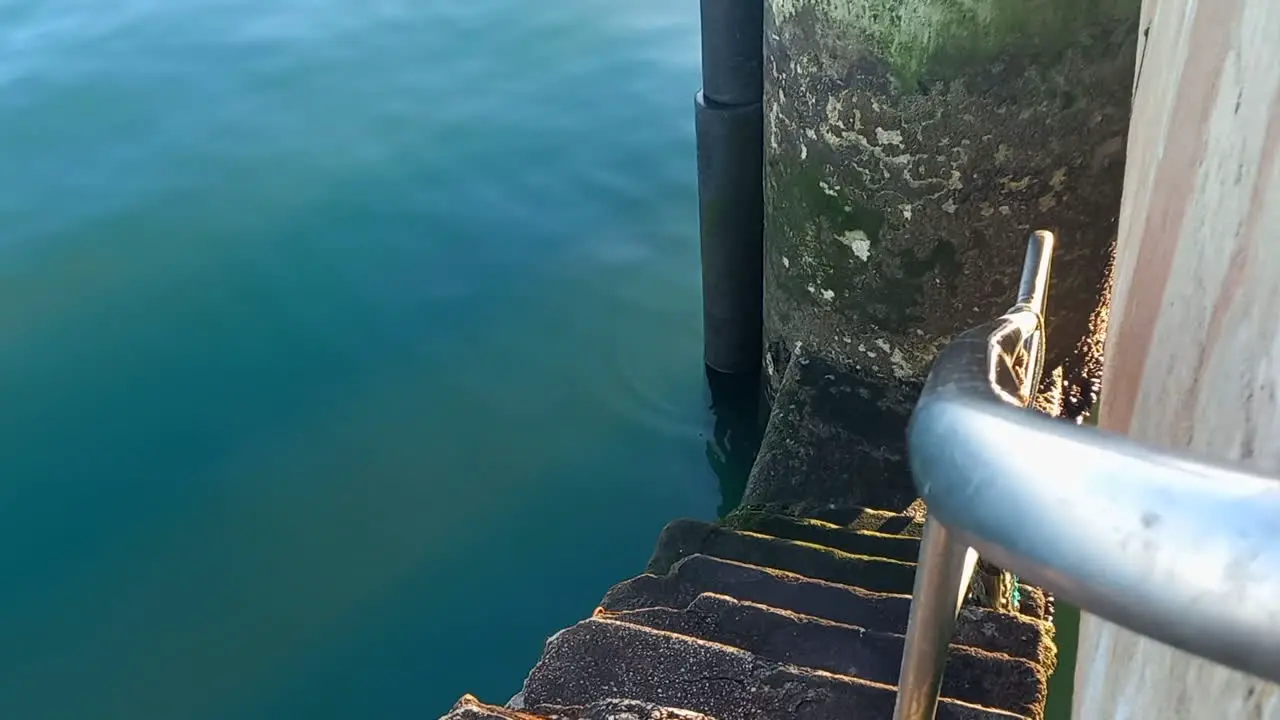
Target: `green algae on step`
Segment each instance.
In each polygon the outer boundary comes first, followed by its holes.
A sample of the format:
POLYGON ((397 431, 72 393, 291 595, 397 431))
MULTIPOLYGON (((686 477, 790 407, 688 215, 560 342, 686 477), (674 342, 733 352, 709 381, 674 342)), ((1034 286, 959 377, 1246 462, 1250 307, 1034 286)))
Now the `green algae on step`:
POLYGON ((807 516, 820 521, 854 530, 898 535, 919 539, 922 535, 926 512, 923 503, 916 503, 901 512, 881 510, 858 506, 835 506, 813 509, 807 516))
MULTIPOLYGON (((819 536, 804 534, 812 530, 788 531, 784 525, 794 523, 793 527, 815 523, 878 537, 900 537, 918 541, 922 533, 926 514, 923 503, 912 503, 905 512, 899 513, 856 506, 816 508, 805 510, 805 516, 796 515, 796 508, 782 505, 756 505, 746 506, 734 512, 721 521, 725 526, 750 531, 755 520, 740 520, 742 516, 766 515, 782 519, 768 521, 779 524, 773 526, 755 525, 755 531, 789 539, 811 538, 818 543, 841 549, 840 545, 819 541, 819 536)), ((1019 612, 1032 618, 1053 621, 1053 600, 1041 589, 1027 584, 1019 584, 1021 599, 1019 612)), ((918 556, 899 554, 896 559, 913 562, 918 556)))
POLYGON ((694 520, 682 519, 668 524, 661 533, 647 572, 658 574, 666 574, 675 562, 689 555, 700 553, 731 560, 789 571, 800 575, 880 592, 910 594, 914 583, 915 564, 852 554, 817 545, 733 530, 694 520))
POLYGON ((728 528, 814 544, 850 553, 914 563, 918 559, 920 543, 918 539, 897 535, 846 529, 823 521, 745 510, 732 513, 723 519, 720 524, 728 528))

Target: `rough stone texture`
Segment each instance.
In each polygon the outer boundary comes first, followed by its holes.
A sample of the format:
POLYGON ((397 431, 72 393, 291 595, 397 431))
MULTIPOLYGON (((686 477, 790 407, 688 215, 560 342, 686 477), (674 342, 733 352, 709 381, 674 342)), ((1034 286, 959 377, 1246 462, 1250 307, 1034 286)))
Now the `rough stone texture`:
MULTIPOLYGON (((767 661, 735 648, 594 617, 559 633, 548 641, 544 654, 527 679, 522 693, 526 705, 584 705, 611 697, 628 697, 659 705, 686 708, 717 717, 750 720, 785 718, 793 720, 882 720, 892 715, 895 693, 891 687, 767 661)), ((1017 716, 944 699, 936 716, 941 719, 1012 718, 1017 716)))
POLYGON ((584 707, 568 708, 552 706, 539 706, 535 711, 551 720, 715 720, 709 716, 692 711, 659 706, 635 700, 608 699, 584 707))
POLYGON ((859 587, 876 592, 910 594, 914 585, 915 564, 846 553, 826 547, 751 533, 736 531, 694 520, 683 519, 670 522, 663 530, 646 572, 663 575, 679 560, 694 554, 701 554, 788 571, 812 578, 859 587))
POLYGON ((716 720, 703 714, 685 710, 662 707, 634 700, 620 699, 610 699, 576 707, 552 706, 541 706, 527 710, 520 710, 483 704, 472 695, 465 695, 442 720, 716 720))
POLYGON ((729 528, 803 542, 821 545, 853 554, 866 555, 914 563, 918 560, 920 544, 919 539, 891 534, 852 530, 821 521, 753 511, 736 511, 722 520, 721 525, 729 528))
POLYGON ((823 508, 815 508, 808 516, 818 520, 850 529, 900 535, 920 539, 926 517, 926 509, 922 500, 916 499, 902 512, 870 509, 865 507, 838 504, 823 508))
MULTIPOLYGON (((619 612, 656 607, 683 610, 705 593, 723 594, 739 600, 772 607, 815 618, 885 633, 902 634, 906 629, 910 603, 910 596, 875 593, 861 589, 812 579, 794 574, 701 555, 693 555, 677 563, 667 575, 645 574, 619 584, 610 590, 600 604, 601 612, 619 612)), ((1026 617, 974 607, 964 607, 958 619, 954 643, 1034 662, 1049 671, 1055 666, 1056 658, 1052 625, 1026 617)))
POLYGON ((482 703, 473 696, 465 694, 441 720, 541 720, 535 715, 506 708, 482 703))
POLYGON ((1023 614, 1031 617, 1052 622, 1054 614, 1053 600, 1041 589, 1021 582, 1018 587, 1021 598, 1021 604, 1018 610, 1023 614))
POLYGON ((957 332, 990 320, 1012 304, 1028 231, 1044 226, 1060 236, 1049 303, 1050 371, 1073 357, 1068 373, 1090 372, 1076 350, 1095 327, 1116 228, 1138 31, 1139 0, 971 0, 766 0, 765 136, 766 140, 766 367, 774 390, 798 346, 854 373, 881 414, 898 416, 886 433, 902 427, 936 352, 957 332))
MULTIPOLYGON (((927 512, 911 483, 906 458, 904 420, 870 409, 851 397, 860 397, 856 375, 804 350, 793 356, 778 394, 764 439, 745 492, 743 508, 734 514, 755 518, 760 514, 791 516, 798 524, 813 519, 854 530, 919 538, 927 512), (866 505, 893 510, 868 510, 866 505)), ((981 561, 970 592, 970 599, 988 606, 1020 610, 1039 618, 1052 617, 1042 594, 1028 589, 1019 608, 1012 608, 1012 576, 981 561)), ((819 539, 812 530, 797 538, 796 527, 780 532, 782 520, 770 520, 775 526, 769 534, 838 546, 819 539)), ((913 561, 887 549, 875 555, 913 561)), ((726 524, 739 527, 742 523, 731 515, 726 524)))
MULTIPOLYGON (((764 659, 897 686, 905 639, 902 635, 877 632, 737 600, 721 595, 703 594, 683 610, 657 608, 614 614, 607 618, 669 632, 673 632, 742 649, 764 659)), ((1039 716, 1047 693, 1047 675, 1032 662, 958 645, 952 645, 942 687, 942 697, 1005 710, 1030 717, 1039 716)))
POLYGON ((895 409, 885 410, 883 394, 827 360, 805 352, 790 363, 774 402, 767 428, 744 495, 743 505, 786 507, 792 515, 809 516, 830 508, 856 506, 903 512, 918 499, 906 462, 905 439, 906 418, 895 409))

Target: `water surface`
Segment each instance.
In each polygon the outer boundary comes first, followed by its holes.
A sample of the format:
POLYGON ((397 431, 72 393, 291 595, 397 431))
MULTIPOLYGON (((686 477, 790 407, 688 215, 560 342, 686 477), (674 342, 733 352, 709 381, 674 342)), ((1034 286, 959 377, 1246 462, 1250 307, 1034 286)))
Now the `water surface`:
POLYGON ((589 613, 608 585, 641 569, 661 525, 675 516, 713 517, 723 502, 704 437, 712 434, 701 368, 691 98, 697 86, 697 5, 683 0, 519 2, 515 0, 273 0, 0 0, 0 717, 22 719, 431 718, 465 691, 503 702, 515 691, 549 633, 589 613))

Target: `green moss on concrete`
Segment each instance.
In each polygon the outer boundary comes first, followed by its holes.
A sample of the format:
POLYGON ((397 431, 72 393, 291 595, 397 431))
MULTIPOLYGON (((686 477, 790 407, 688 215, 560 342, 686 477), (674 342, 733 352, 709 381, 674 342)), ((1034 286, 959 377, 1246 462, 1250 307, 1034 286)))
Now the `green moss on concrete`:
POLYGON ((813 12, 826 27, 821 29, 831 40, 830 47, 853 47, 887 64, 903 84, 913 84, 926 79, 943 79, 986 64, 1003 54, 1052 54, 1075 42, 1083 30, 1136 18, 1139 10, 1138 4, 1129 0, 773 0, 774 16, 782 20, 803 12, 813 12))
MULTIPOLYGON (((935 279, 946 284, 954 278, 959 266, 955 245, 940 238, 911 247, 886 245, 882 240, 889 221, 887 212, 862 200, 876 195, 877 190, 863 183, 856 174, 843 173, 807 159, 773 153, 769 158, 766 232, 772 236, 808 227, 809 244, 800 243, 786 262, 810 268, 820 266, 816 283, 811 272, 778 273, 792 293, 808 293, 817 302, 827 301, 838 304, 856 296, 868 317, 880 327, 896 333, 920 322, 925 283, 935 279), (843 184, 830 180, 840 175, 843 184)), ((815 147, 816 154, 825 148, 815 147)))
POLYGON ((738 531, 689 520, 677 520, 664 528, 646 572, 655 575, 665 575, 677 561, 694 554, 702 554, 726 560, 785 571, 812 578, 882 593, 910 594, 914 582, 915 564, 853 554, 815 544, 781 539, 760 534, 738 531))
MULTIPOLYGON (((1041 226, 1073 240, 1060 248, 1049 306, 1056 338, 1048 368, 1059 365, 1088 329, 1105 273, 1123 181, 1122 163, 1137 33, 1138 0, 897 0, 772 0, 766 71, 765 337, 768 348, 802 346, 851 370, 889 395, 882 404, 906 415, 916 400, 908 388, 923 379, 938 351, 956 332, 989 320, 1005 310, 1014 297, 1026 235, 1041 226), (1011 33, 1006 45, 994 39, 1011 33)), ((783 367, 766 363, 771 391, 777 392, 783 367)))
POLYGON ((909 562, 917 562, 920 542, 916 539, 884 534, 853 531, 820 521, 772 514, 746 511, 732 513, 720 522, 723 526, 738 530, 818 545, 852 554, 909 562))

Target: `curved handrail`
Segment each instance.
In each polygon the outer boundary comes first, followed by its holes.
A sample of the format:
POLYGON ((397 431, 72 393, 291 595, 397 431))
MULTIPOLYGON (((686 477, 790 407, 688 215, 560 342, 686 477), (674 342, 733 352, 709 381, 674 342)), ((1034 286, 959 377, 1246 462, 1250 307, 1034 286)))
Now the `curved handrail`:
MULTIPOLYGON (((1017 306, 1003 318, 959 336, 937 359, 908 429, 908 452, 913 478, 934 519, 951 534, 950 541, 969 548, 1088 612, 1161 642, 1269 680, 1280 681, 1280 483, 1277 479, 1180 453, 1152 448, 1111 433, 1054 419, 1019 406, 999 375, 1013 347, 1025 347, 1030 323, 1038 323, 1038 313, 1017 306)), ((907 679, 908 660, 904 657, 903 680, 907 679)))

